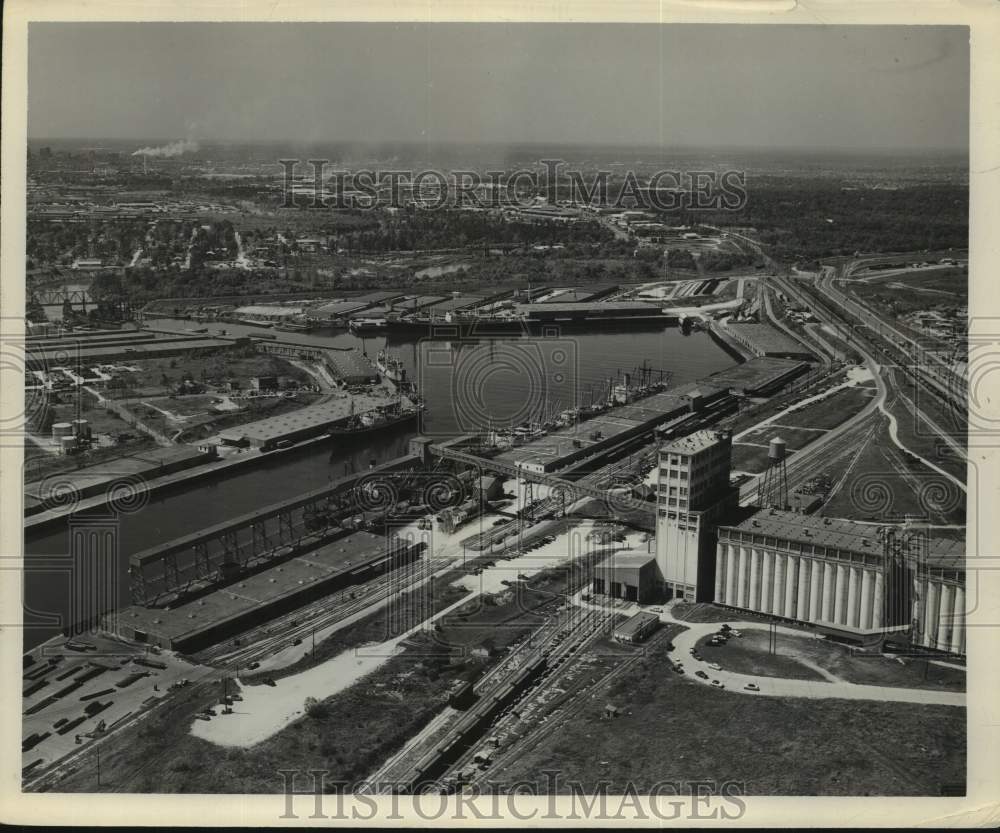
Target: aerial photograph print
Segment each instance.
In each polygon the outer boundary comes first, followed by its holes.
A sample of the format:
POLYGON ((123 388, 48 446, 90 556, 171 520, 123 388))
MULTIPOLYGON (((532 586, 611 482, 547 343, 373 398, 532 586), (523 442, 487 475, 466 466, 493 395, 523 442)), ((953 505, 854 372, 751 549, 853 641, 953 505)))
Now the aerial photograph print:
POLYGON ((777 25, 477 22, 34 22, 28 26, 24 277, 22 466, 9 495, 24 545, 20 789, 23 793, 271 795, 277 818, 336 818, 336 795, 364 802, 423 798, 428 825, 444 801, 562 796, 595 819, 616 818, 624 796, 668 796, 687 818, 694 798, 737 820, 753 797, 966 797, 967 791, 967 555, 970 341, 970 27, 957 25, 777 25))

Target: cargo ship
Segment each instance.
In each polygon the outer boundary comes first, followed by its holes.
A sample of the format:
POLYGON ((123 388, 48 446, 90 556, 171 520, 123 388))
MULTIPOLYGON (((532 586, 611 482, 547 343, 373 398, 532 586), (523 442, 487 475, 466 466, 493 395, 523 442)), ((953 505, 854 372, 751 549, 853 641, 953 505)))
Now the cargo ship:
POLYGON ((390 381, 398 385, 406 383, 406 370, 401 360, 382 349, 377 355, 375 363, 376 368, 381 376, 390 381))
POLYGON ((328 433, 332 437, 339 437, 363 435, 414 421, 421 410, 421 406, 411 405, 406 405, 396 402, 389 405, 372 410, 359 415, 353 415, 340 425, 331 428, 328 433))

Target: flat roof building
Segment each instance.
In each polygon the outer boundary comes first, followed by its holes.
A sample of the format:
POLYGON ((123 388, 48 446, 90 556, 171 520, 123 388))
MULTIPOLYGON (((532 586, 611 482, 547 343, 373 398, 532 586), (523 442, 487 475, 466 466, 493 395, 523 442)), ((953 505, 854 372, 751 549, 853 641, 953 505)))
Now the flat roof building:
POLYGON ((634 643, 643 641, 659 626, 659 616, 644 611, 639 612, 615 629, 613 636, 616 641, 634 643))
POLYGON ((769 324, 753 322, 725 323, 725 330, 734 338, 757 356, 792 358, 814 359, 813 354, 801 344, 769 324))
POLYGON ((624 551, 613 554, 595 566, 592 587, 594 593, 634 602, 645 603, 655 600, 657 593, 656 561, 653 555, 645 552, 632 552, 624 551))

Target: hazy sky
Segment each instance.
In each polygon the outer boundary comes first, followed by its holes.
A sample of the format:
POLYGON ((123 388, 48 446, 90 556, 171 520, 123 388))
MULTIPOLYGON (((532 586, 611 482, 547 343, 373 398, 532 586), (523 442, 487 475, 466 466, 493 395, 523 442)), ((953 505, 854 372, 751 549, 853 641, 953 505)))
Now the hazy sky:
POLYGON ((543 25, 295 24, 33 24, 29 32, 29 135, 34 138, 147 138, 212 140, 577 142, 588 144, 796 147, 879 149, 966 148, 968 141, 968 30, 958 27, 883 27, 543 25))

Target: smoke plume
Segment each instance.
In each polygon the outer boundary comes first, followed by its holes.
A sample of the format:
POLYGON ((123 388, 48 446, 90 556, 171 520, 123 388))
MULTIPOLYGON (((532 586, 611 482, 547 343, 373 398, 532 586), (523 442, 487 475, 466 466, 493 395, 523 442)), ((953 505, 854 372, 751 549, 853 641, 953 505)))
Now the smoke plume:
POLYGON ((152 157, 173 157, 181 155, 188 152, 197 152, 199 148, 198 142, 187 140, 181 140, 159 147, 147 147, 141 148, 135 151, 131 156, 138 156, 142 155, 152 157))

